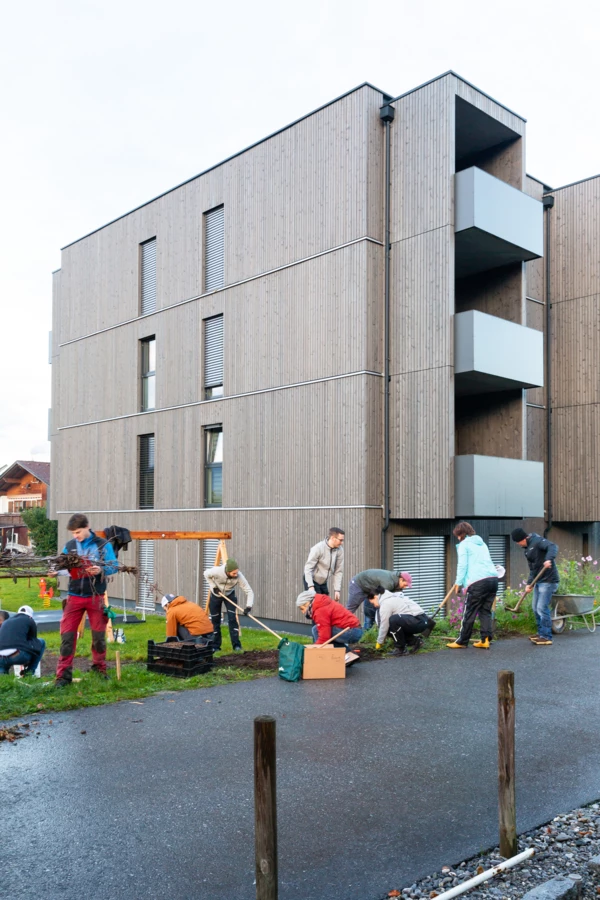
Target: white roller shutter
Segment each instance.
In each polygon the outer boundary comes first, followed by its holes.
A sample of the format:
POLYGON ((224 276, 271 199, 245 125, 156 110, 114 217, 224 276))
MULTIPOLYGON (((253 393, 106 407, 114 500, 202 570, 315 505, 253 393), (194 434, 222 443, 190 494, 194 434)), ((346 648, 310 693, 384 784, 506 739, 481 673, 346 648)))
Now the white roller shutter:
POLYGON ((156 311, 156 240, 155 238, 145 242, 141 246, 141 314, 148 314, 156 311))
POLYGON ((204 373, 205 389, 217 387, 223 385, 223 315, 221 315, 205 320, 205 350, 204 373))
MULTIPOLYGON (((489 535, 488 545, 491 558, 494 565, 502 565, 506 570, 507 552, 507 537, 503 535, 489 535)), ((506 579, 499 582, 497 596, 502 596, 506 587, 506 579)))
MULTIPOLYGON (((204 562, 203 571, 208 569, 214 567, 216 554, 218 548, 219 540, 215 539, 203 540, 203 560, 204 562)), ((205 593, 209 588, 208 582, 204 580, 205 593)))
POLYGON ((138 595, 136 608, 148 612, 155 612, 155 596, 154 592, 149 585, 154 583, 154 541, 150 540, 142 540, 138 542, 138 567, 139 571, 138 580, 138 595))
POLYGON ((394 536, 393 553, 393 566, 395 571, 408 571, 412 577, 412 587, 406 592, 409 597, 430 613, 437 608, 446 594, 445 559, 445 537, 394 536))
POLYGON ((221 206, 205 213, 205 244, 204 248, 205 256, 204 262, 205 280, 205 291, 211 291, 223 287, 224 283, 224 207, 221 206))

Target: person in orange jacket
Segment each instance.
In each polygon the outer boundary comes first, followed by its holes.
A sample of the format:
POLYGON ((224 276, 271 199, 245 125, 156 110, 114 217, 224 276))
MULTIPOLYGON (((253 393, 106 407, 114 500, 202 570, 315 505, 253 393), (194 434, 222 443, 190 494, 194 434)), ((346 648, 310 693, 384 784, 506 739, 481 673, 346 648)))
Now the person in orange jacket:
POLYGON ((188 600, 184 597, 168 594, 161 599, 161 604, 166 613, 166 633, 167 641, 177 639, 184 641, 193 641, 199 643, 212 640, 213 634, 213 626, 208 616, 202 607, 188 600))
POLYGON ((363 632, 359 619, 339 603, 334 601, 328 595, 318 594, 311 596, 309 592, 305 592, 297 598, 297 605, 306 618, 312 619, 313 623, 312 633, 315 644, 324 644, 332 637, 348 628, 338 641, 333 642, 334 646, 343 646, 347 648, 350 643, 357 643, 362 636, 363 632))

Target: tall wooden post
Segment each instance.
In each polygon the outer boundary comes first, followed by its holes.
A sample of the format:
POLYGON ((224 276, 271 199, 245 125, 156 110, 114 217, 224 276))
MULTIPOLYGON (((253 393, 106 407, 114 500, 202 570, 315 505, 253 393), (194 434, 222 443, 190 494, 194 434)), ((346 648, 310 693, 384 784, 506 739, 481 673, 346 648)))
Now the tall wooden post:
POLYGON ((498 671, 498 787, 499 809, 499 842, 500 854, 507 859, 516 855, 518 851, 516 827, 515 772, 515 714, 514 673, 510 671, 498 671))
POLYGON ((261 716, 254 719, 254 781, 255 803, 255 843, 256 865, 256 900, 277 900, 278 894, 276 789, 276 720, 269 716, 261 716))

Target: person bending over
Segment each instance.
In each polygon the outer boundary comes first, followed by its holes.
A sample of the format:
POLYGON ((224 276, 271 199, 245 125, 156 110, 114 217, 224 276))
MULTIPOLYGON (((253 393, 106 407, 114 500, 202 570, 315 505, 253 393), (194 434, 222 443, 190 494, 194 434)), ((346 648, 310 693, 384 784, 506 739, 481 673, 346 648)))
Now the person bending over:
POLYGON ((213 626, 206 612, 198 605, 179 595, 167 594, 161 599, 161 605, 166 613, 166 635, 167 641, 177 639, 181 641, 191 641, 197 643, 212 642, 213 634, 213 626))
MULTIPOLYGON (((33 610, 29 605, 20 606, 17 614, 3 621, 0 630, 0 675, 7 675, 11 667, 15 665, 24 665, 23 675, 33 675, 45 652, 45 642, 37 637, 37 627, 33 617, 33 610)), ((7 615, 5 611, 1 611, 0 615, 7 615)))
MULTIPOLYGON (((407 596, 401 591, 393 592, 386 592, 372 600, 377 609, 377 618, 379 629, 377 638, 376 649, 381 649, 385 640, 388 635, 392 638, 395 648, 392 655, 401 656, 417 652, 423 645, 423 639, 418 635, 432 625, 432 620, 418 604, 407 596)), ((413 582, 409 573, 404 573, 403 579, 406 587, 410 587, 413 582)))
POLYGON ((312 633, 315 644, 324 644, 332 637, 349 628, 339 639, 333 642, 334 646, 343 646, 347 649, 349 644, 358 642, 362 636, 363 632, 359 619, 340 604, 326 595, 318 594, 313 596, 307 591, 299 595, 296 602, 298 607, 305 616, 313 621, 312 633))

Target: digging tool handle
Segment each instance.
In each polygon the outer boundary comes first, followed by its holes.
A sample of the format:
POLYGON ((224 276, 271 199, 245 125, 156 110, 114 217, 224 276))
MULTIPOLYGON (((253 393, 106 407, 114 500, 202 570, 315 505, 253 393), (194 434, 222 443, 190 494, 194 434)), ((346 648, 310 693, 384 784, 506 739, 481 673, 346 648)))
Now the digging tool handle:
MULTIPOLYGON (((263 628, 275 636, 278 640, 282 640, 282 637, 275 632, 259 620, 248 613, 248 617, 258 624, 263 628)), ((239 606, 232 600, 220 591, 213 589, 212 590, 214 594, 223 598, 233 605, 237 609, 244 614, 244 610, 239 606)))
POLYGON ((456 586, 457 585, 453 584, 450 590, 430 618, 434 620, 437 615, 443 608, 453 595, 455 592, 456 586))
MULTIPOLYGON (((528 592, 524 591, 521 595, 517 603, 514 608, 506 607, 511 612, 518 612, 528 592)), ((529 587, 533 588, 533 587, 537 582, 540 578, 544 571, 544 566, 535 577, 532 581, 529 587)))
POLYGON ((351 630, 349 626, 344 629, 333 636, 328 640, 322 644, 318 646, 323 647, 329 644, 334 641, 338 640, 340 636, 349 630, 351 630))

